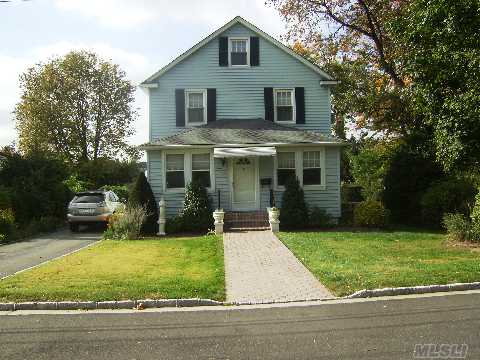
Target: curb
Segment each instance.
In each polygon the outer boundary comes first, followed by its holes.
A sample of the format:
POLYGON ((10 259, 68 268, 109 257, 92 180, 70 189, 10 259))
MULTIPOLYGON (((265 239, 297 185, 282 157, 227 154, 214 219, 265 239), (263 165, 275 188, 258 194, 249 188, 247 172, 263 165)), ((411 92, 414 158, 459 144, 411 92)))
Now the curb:
POLYGON ((443 285, 430 285, 424 286, 406 287, 388 288, 374 289, 370 290, 364 289, 356 292, 350 295, 343 297, 344 299, 361 298, 366 298, 388 296, 419 294, 431 293, 440 292, 461 291, 468 290, 476 290, 480 289, 480 282, 474 282, 472 283, 458 283, 443 285))
POLYGON ((34 310, 74 310, 119 309, 135 309, 140 310, 148 308, 180 307, 213 306, 224 305, 225 303, 209 299, 192 298, 190 299, 154 299, 134 300, 112 301, 102 301, 98 302, 92 301, 86 301, 74 302, 70 301, 52 302, 40 302, 0 303, 0 311, 34 310))

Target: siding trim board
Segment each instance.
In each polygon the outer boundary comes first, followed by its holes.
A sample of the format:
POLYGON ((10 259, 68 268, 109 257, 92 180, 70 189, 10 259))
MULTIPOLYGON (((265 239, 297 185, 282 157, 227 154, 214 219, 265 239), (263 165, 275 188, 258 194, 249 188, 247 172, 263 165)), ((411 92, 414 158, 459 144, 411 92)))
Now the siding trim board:
POLYGON ((322 70, 317 66, 296 53, 288 47, 283 44, 241 17, 237 16, 229 22, 209 35, 161 69, 141 83, 141 86, 147 85, 155 80, 197 51, 204 46, 216 38, 221 34, 236 24, 240 24, 246 27, 250 30, 285 52, 295 58, 309 68, 326 80, 334 80, 331 76, 322 70))

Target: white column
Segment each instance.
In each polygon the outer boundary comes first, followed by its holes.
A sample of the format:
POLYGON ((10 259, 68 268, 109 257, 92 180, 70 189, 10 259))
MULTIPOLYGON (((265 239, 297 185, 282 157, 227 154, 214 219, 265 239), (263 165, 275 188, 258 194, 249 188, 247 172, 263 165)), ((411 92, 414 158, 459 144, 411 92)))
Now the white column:
POLYGON ((165 230, 166 217, 166 213, 165 206, 166 206, 164 198, 162 197, 159 203, 159 218, 158 222, 159 226, 159 230, 157 234, 159 236, 164 236, 166 235, 165 230))

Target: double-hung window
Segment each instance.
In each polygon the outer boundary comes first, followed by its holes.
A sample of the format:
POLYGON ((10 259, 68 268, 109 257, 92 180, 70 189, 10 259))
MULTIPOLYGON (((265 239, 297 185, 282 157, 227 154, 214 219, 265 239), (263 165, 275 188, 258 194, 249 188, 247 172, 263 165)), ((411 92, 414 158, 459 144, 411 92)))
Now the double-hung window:
POLYGON ((184 161, 184 154, 166 154, 165 159, 166 157, 166 169, 165 173, 166 179, 166 189, 176 189, 185 187, 184 161))
POLYGON ((230 58, 230 62, 231 66, 249 66, 249 38, 230 38, 230 53, 229 51, 230 58))
POLYGON ((297 176, 296 175, 295 152, 279 152, 277 155, 277 186, 285 186, 289 179, 289 178, 297 176))
POLYGON ((207 115, 206 96, 207 98, 206 90, 186 90, 186 125, 200 125, 206 123, 207 115))
POLYGON ((274 114, 276 122, 295 122, 295 102, 294 89, 274 89, 274 114))
POLYGON ((322 183, 321 155, 320 151, 304 151, 303 154, 303 185, 321 185, 322 183))
POLYGON ((211 188, 210 169, 210 156, 209 152, 204 154, 192 154, 192 181, 197 181, 201 184, 206 188, 211 188))

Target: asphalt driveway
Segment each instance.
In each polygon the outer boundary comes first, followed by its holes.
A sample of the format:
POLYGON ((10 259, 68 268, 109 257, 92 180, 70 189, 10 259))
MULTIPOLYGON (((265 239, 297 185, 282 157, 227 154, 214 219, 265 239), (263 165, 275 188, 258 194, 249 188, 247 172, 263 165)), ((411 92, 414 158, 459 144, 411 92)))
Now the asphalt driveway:
POLYGON ((77 233, 71 233, 69 230, 65 229, 50 234, 31 239, 26 241, 0 246, 0 278, 7 276, 19 271, 39 264, 44 262, 66 254, 70 252, 84 247, 100 239, 102 234, 99 232, 82 231, 77 233))

